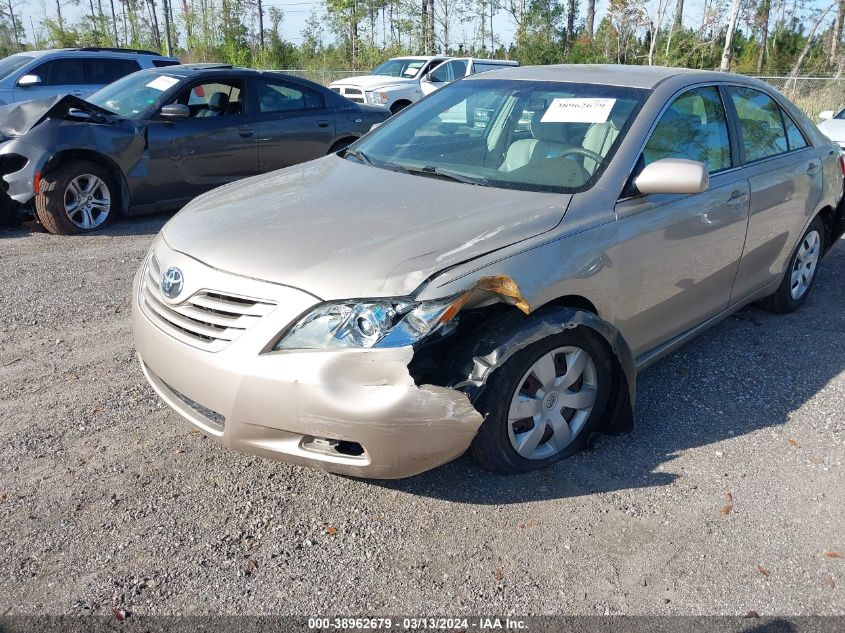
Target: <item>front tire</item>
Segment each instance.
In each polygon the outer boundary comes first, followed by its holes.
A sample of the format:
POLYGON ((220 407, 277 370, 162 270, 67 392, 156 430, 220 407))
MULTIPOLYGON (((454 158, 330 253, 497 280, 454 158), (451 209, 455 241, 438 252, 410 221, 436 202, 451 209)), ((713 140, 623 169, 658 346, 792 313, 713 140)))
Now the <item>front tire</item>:
POLYGON ((54 234, 65 235, 85 233, 100 229, 108 225, 113 219, 116 213, 117 199, 117 190, 112 178, 106 169, 95 163, 88 161, 71 161, 61 165, 41 178, 38 193, 35 198, 35 209, 37 218, 47 231, 54 234))
POLYGON ((759 302, 762 308, 772 312, 782 314, 794 312, 803 304, 810 291, 815 280, 817 270, 824 248, 825 227, 821 219, 817 217, 812 222, 799 242, 792 256, 779 286, 775 293, 759 302))
POLYGON ((604 413, 609 399, 612 380, 612 364, 607 348, 582 325, 545 338, 516 353, 490 377, 476 407, 485 419, 470 448, 470 453, 479 464, 495 473, 508 474, 532 471, 549 465, 572 455, 582 448, 604 413))

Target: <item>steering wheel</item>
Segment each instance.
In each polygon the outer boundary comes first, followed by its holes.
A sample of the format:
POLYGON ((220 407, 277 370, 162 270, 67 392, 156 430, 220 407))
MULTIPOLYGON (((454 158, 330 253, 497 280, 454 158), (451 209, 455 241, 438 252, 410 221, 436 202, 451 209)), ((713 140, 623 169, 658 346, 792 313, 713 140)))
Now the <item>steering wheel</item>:
POLYGON ((595 163, 592 170, 588 171, 592 174, 596 167, 604 161, 604 157, 593 151, 582 147, 574 147, 561 150, 559 157, 563 157, 571 154, 574 155, 578 155, 592 159, 595 163))

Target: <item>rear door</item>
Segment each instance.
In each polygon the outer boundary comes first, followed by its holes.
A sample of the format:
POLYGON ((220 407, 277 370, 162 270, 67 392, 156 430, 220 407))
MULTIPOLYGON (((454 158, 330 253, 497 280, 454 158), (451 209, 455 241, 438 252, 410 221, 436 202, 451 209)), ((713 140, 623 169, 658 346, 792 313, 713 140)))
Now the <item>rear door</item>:
POLYGON ((334 113, 327 108, 323 95, 318 91, 306 85, 280 78, 268 77, 251 77, 254 97, 252 104, 252 112, 257 122, 258 134, 258 155, 259 169, 262 173, 290 166, 326 155, 335 137, 336 122, 334 113))
POLYGON ((751 204, 747 239, 734 290, 734 299, 739 300, 779 279, 790 256, 821 196, 823 183, 821 160, 794 122, 772 97, 761 91, 742 86, 732 86, 727 89, 738 123, 744 169, 751 187, 751 204))
POLYGON ((726 309, 745 240, 749 195, 749 185, 736 157, 736 143, 731 141, 722 94, 717 86, 703 86, 688 90, 679 95, 663 113, 640 157, 634 176, 646 165, 663 158, 681 158, 699 161, 707 165, 710 176, 709 189, 695 195, 641 194, 630 188, 616 205, 617 223, 620 239, 620 329, 627 332, 635 355, 641 355, 726 309))
POLYGON ((247 112, 247 93, 244 77, 216 77, 193 82, 168 102, 188 105, 191 114, 190 118, 175 120, 152 119, 147 127, 147 160, 149 176, 138 189, 134 200, 135 204, 157 204, 163 209, 181 204, 201 193, 223 184, 259 173, 257 118, 247 112))

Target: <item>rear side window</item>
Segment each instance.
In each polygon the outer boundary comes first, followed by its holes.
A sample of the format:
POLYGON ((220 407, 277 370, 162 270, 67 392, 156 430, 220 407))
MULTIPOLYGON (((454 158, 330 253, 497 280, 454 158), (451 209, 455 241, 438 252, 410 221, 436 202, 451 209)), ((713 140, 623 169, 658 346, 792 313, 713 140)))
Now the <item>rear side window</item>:
POLYGON ((479 62, 475 61, 473 65, 473 70, 474 74, 505 68, 510 67, 506 65, 486 63, 484 62, 479 62))
POLYGON ((773 99, 764 93, 750 88, 730 86, 728 90, 739 120, 746 162, 752 162, 785 153, 789 148, 780 109, 773 99))
POLYGON ((164 67, 168 66, 179 65, 180 63, 179 61, 162 59, 152 59, 152 63, 154 67, 164 67))
POLYGON ((731 164, 730 144, 725 112, 718 89, 712 86, 690 90, 678 96, 661 117, 643 151, 641 166, 644 166, 663 158, 682 158, 701 162, 707 165, 710 174, 729 168, 731 164))
POLYGON ((259 111, 263 113, 310 110, 310 109, 320 109, 324 107, 323 97, 319 93, 304 86, 277 80, 265 79, 256 79, 256 86, 258 97, 259 111))
POLYGON ((40 77, 44 86, 81 85, 85 84, 82 62, 80 58, 64 58, 48 61, 38 66, 32 73, 40 77))
POLYGON ((140 66, 137 61, 130 59, 104 58, 91 58, 83 60, 82 64, 86 74, 86 83, 93 84, 108 84, 136 71, 140 70, 140 66))

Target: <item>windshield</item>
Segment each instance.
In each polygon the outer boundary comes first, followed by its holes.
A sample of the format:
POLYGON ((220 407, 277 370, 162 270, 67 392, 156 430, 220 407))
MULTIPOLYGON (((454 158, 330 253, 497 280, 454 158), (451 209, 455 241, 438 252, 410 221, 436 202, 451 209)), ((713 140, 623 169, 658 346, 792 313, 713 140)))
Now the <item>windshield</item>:
POLYGON ((371 74, 374 75, 379 75, 408 78, 413 78, 425 64, 427 60, 419 59, 391 59, 374 69, 371 74))
POLYGON ((12 73, 34 59, 32 56, 20 55, 13 55, 0 60, 0 80, 7 78, 12 73))
POLYGON ((452 84, 438 91, 400 115, 390 119, 353 146, 347 157, 373 166, 486 186, 537 191, 557 191, 571 193, 589 188, 598 178, 626 132, 648 91, 630 88, 559 82, 530 82, 514 80, 469 80, 452 84))
POLYGON ((141 116, 155 104, 163 93, 183 80, 163 73, 151 73, 142 71, 128 75, 104 87, 87 98, 88 102, 110 111, 116 114, 131 118, 141 116))

